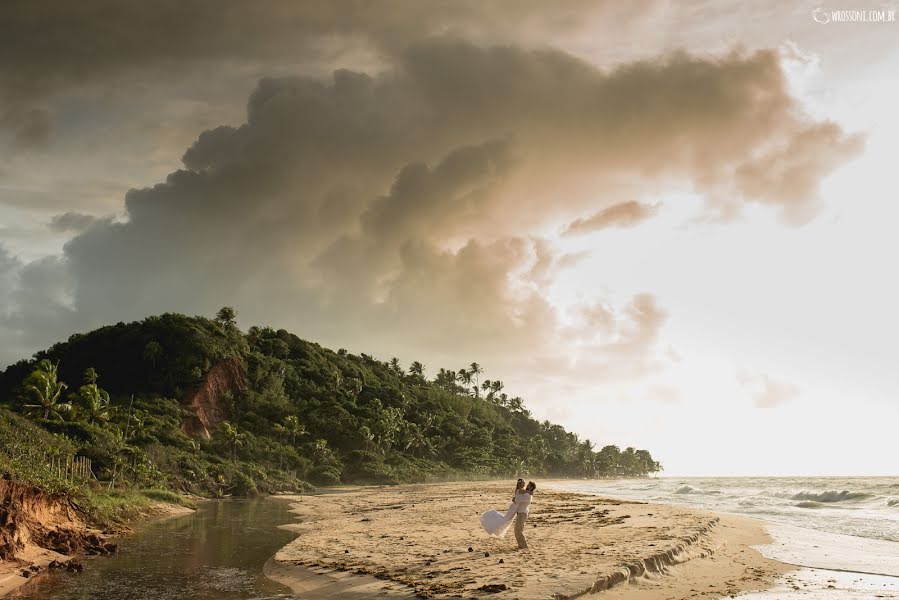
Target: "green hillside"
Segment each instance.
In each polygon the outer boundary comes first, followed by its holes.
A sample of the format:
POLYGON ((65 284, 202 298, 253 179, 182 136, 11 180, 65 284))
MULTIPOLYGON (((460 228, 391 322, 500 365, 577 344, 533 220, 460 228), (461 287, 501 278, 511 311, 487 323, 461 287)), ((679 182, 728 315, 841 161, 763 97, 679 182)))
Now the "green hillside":
MULTIPOLYGON (((214 320, 170 313, 127 324, 121 323, 80 334, 7 368, 0 376, 0 403, 47 431, 62 450, 90 459, 94 476, 101 482, 143 488, 163 488, 212 496, 301 489, 309 484, 417 482, 452 478, 528 476, 643 476, 661 469, 647 451, 606 446, 600 450, 557 425, 533 419, 520 398, 507 395, 501 382, 489 380, 476 363, 454 372, 442 369, 430 381, 418 362, 405 369, 395 359, 385 362, 368 355, 329 350, 282 330, 253 327, 243 334, 234 323, 234 312, 225 307, 214 320)), ((18 450, 11 441, 0 441, 0 468, 18 450)), ((13 414, 0 410, 0 420, 9 429, 13 414)))

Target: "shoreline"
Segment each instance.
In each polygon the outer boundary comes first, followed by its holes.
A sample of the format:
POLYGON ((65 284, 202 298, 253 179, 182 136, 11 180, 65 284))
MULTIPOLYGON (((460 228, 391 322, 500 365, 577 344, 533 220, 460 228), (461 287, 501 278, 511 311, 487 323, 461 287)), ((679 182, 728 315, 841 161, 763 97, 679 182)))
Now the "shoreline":
MULTIPOLYGON (((779 578, 769 590, 745 595, 746 600, 869 600, 874 597, 899 599, 899 541, 846 533, 850 531, 871 532, 876 519, 890 518, 884 509, 896 485, 895 478, 861 477, 844 480, 840 478, 819 478, 796 480, 792 478, 764 478, 757 480, 736 478, 659 478, 668 481, 652 487, 646 487, 642 481, 619 481, 608 485, 600 482, 560 480, 547 482, 557 489, 624 498, 643 499, 679 506, 756 519, 761 522, 772 540, 755 548, 766 557, 794 567, 793 571, 779 578), (859 507, 872 511, 861 515, 861 521, 854 521, 848 512, 859 507), (820 499, 821 503, 805 506, 795 503, 809 498, 820 499), (762 506, 764 516, 752 513, 762 506), (786 482, 780 486, 769 483, 778 480, 786 482), (733 489, 723 482, 736 481, 733 489)), ((886 529, 894 538, 896 529, 886 529)))
POLYGON ((768 588, 793 567, 763 556, 754 546, 772 542, 762 522, 752 519, 663 505, 554 490, 539 490, 526 530, 532 549, 518 553, 511 533, 502 539, 488 537, 479 526, 479 514, 490 508, 503 508, 513 483, 479 482, 365 488, 340 494, 288 497, 299 522, 283 526, 299 535, 267 562, 265 574, 309 599, 382 595, 389 598, 432 597, 481 597, 486 593, 509 598, 572 598, 602 591, 605 598, 650 600, 656 598, 720 598, 768 588))

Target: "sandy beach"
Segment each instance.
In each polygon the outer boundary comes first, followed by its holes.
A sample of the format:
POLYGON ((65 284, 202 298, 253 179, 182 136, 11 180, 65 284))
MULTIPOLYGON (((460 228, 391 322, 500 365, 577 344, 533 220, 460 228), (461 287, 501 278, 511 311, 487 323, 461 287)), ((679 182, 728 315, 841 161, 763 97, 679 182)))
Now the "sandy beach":
POLYGON ((479 526, 480 513, 491 508, 507 509, 514 482, 492 482, 361 488, 338 493, 291 498, 298 523, 285 526, 298 533, 298 538, 279 551, 265 572, 306 597, 352 598, 378 594, 389 597, 482 597, 486 594, 511 598, 569 598, 602 591, 605 598, 657 599, 714 598, 765 588, 791 567, 765 557, 750 546, 771 542, 761 524, 753 520, 669 506, 542 489, 536 495, 526 530, 531 549, 518 551, 511 531, 503 538, 488 537, 479 526))

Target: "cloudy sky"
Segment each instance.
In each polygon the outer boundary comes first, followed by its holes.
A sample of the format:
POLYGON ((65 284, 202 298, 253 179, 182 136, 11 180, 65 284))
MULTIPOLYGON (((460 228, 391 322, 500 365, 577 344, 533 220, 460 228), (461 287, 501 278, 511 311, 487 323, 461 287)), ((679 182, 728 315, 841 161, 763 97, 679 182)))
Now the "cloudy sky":
POLYGON ((328 346, 453 369, 476 360, 535 412, 599 443, 648 447, 672 475, 896 474, 899 364, 895 159, 899 144, 899 23, 888 19, 899 2, 735 2, 493 0, 336 2, 169 0, 150 3, 88 0, 6 3, 0 31, 0 364, 9 364, 77 331, 167 311, 212 315, 221 305, 234 305, 241 324, 283 327, 328 346), (839 21, 837 10, 862 10, 867 22, 839 21))

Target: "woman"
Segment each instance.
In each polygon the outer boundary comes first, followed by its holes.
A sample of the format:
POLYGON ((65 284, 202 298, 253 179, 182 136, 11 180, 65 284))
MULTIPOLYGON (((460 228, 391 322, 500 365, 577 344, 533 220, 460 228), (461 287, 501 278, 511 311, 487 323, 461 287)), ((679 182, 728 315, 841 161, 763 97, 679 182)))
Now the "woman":
POLYGON ((484 513, 481 517, 481 523, 485 531, 490 535, 499 537, 503 537, 515 519, 518 511, 518 505, 515 500, 515 496, 523 492, 525 487, 525 483, 523 479, 518 479, 516 483, 515 494, 512 499, 512 503, 504 514, 496 510, 490 510, 484 513))

